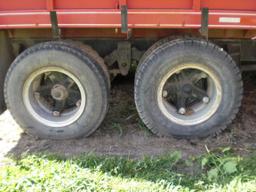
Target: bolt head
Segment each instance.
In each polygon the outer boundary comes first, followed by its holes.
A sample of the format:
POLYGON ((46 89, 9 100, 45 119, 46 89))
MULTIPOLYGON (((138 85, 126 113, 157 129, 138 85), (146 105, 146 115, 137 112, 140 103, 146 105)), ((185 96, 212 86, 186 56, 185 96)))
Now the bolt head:
POLYGON ((204 97, 203 100, 203 102, 207 104, 207 103, 211 102, 210 101, 209 97, 204 97))
POLYGON ((204 73, 200 76, 204 79, 206 79, 208 77, 206 73, 204 73))
POLYGON ((58 111, 53 111, 53 116, 55 117, 59 117, 60 116, 60 112, 58 111))
POLYGON ((186 109, 184 108, 180 108, 178 112, 180 113, 178 114, 184 115, 186 113, 186 109))
POLYGON ((79 100, 76 102, 76 106, 79 107, 81 106, 81 100, 79 100))
POLYGON ((169 91, 165 90, 163 92, 163 97, 167 97, 168 96, 168 92, 169 91))

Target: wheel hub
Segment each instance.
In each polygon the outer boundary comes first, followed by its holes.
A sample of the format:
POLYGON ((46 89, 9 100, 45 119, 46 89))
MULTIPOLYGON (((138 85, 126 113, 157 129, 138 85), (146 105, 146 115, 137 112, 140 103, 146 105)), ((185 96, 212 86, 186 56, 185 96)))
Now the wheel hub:
POLYGON ((182 91, 185 93, 191 93, 192 91, 192 85, 190 84, 184 84, 182 87, 182 91))
POLYGON ((218 79, 215 74, 210 71, 199 64, 187 64, 171 71, 164 76, 160 84, 158 91, 158 102, 160 109, 166 117, 179 124, 186 125, 193 125, 206 120, 210 118, 212 114, 216 111, 221 101, 221 87, 218 79))
POLYGON ((55 84, 51 90, 51 95, 53 98, 54 99, 60 101, 65 100, 68 96, 69 95, 67 90, 66 87, 60 84, 55 84))
POLYGON ((80 117, 84 110, 86 106, 86 98, 85 91, 82 85, 76 76, 75 76, 68 71, 58 67, 47 67, 38 70, 31 75, 27 80, 24 87, 24 94, 23 98, 27 108, 32 115, 39 121, 45 125, 52 127, 61 127, 69 125, 76 121, 80 117))

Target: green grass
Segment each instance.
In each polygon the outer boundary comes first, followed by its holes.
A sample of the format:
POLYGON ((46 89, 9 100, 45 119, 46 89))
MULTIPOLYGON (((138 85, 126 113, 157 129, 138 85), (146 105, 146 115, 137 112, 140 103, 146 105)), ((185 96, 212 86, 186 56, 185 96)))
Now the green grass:
POLYGON ((65 192, 88 191, 97 191, 101 192, 116 191, 132 191, 136 192, 143 191, 161 192, 174 191, 238 191, 236 192, 256 191, 256 155, 244 158, 237 156, 229 149, 224 149, 213 152, 208 151, 205 155, 198 157, 194 157, 182 161, 180 152, 171 153, 165 156, 152 158, 148 157, 139 160, 131 159, 128 157, 109 157, 90 155, 85 155, 67 159, 50 155, 31 155, 25 156, 18 160, 14 160, 8 159, 5 166, 0 167, 0 191, 18 191, 29 191, 33 192, 46 191, 61 191, 65 192))

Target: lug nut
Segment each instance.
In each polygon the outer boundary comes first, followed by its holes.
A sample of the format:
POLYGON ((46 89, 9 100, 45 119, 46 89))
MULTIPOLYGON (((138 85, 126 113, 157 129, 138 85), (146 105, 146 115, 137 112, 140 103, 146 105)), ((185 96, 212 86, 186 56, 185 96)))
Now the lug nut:
POLYGON ((204 73, 200 76, 204 79, 207 78, 207 74, 204 73))
POLYGON ((184 115, 186 113, 186 109, 184 108, 180 108, 178 112, 180 113, 178 114, 184 115))
POLYGON ((163 97, 167 97, 168 95, 168 91, 164 90, 163 93, 163 97))
POLYGON ((203 102, 207 104, 207 102, 208 104, 210 100, 209 97, 204 97, 203 100, 203 102))
POLYGON ((76 102, 76 106, 79 107, 81 106, 81 100, 79 100, 76 102))
POLYGON ((53 114, 54 117, 59 117, 60 116, 60 112, 58 111, 54 111, 53 114))

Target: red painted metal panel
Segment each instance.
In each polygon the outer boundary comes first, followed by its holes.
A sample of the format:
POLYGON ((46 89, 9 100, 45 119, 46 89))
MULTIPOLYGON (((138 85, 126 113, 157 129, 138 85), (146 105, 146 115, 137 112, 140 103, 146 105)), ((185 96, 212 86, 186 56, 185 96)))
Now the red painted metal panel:
POLYGON ((220 10, 236 10, 247 11, 245 10, 252 11, 256 11, 256 0, 201 0, 201 6, 203 7, 207 7, 211 9, 220 10))
POLYGON ((74 28, 117 28, 121 27, 121 14, 119 10, 107 10, 101 9, 103 10, 93 10, 84 12, 81 10, 78 15, 77 13, 72 11, 68 12, 62 11, 58 12, 58 18, 60 27, 67 28, 73 27, 74 28))
MULTIPOLYGON (((201 5, 199 2, 200 0, 127 0, 128 7, 131 9, 148 9, 146 8, 153 9, 189 9, 201 7, 207 7, 214 10, 238 10, 245 11, 247 10, 256 11, 256 4, 255 0, 201 0, 201 5)), ((94 9, 112 9, 116 8, 118 4, 121 0, 93 0, 95 1, 89 0, 53 0, 55 9, 85 9, 89 8, 94 9)), ((37 10, 46 9, 47 1, 49 0, 0 0, 0 10, 6 11, 9 10, 37 10)))
POLYGON ((54 8, 54 0, 46 0, 47 10, 52 11, 54 8))
POLYGON ((0 11, 17 10, 35 10, 46 9, 46 0, 0 0, 0 11))
MULTIPOLYGON (((201 24, 201 11, 191 11, 183 10, 177 11, 157 9, 151 9, 147 10, 139 9, 128 11, 128 24, 130 28, 200 28, 201 24)), ((120 28, 121 24, 121 18, 120 11, 115 9, 114 10, 98 9, 92 9, 88 10, 80 10, 58 11, 59 26, 65 28, 120 28)), ((50 22, 49 12, 45 11, 46 12, 0 12, 0 28, 47 28, 51 27, 50 22)), ((221 11, 210 11, 209 16, 209 28, 246 29, 256 29, 256 13, 250 12, 237 12, 231 11, 227 12, 221 11), (222 17, 223 22, 220 22, 222 17)))
POLYGON ((50 17, 48 12, 27 12, 21 11, 23 12, 0 12, 0 30, 1 28, 5 29, 12 28, 10 29, 17 28, 47 28, 51 27, 50 22, 50 17))
POLYGON ((207 7, 210 9, 209 14, 209 29, 215 29, 219 28, 224 29, 256 29, 256 0, 234 0, 230 1, 218 0, 135 0, 102 0, 101 1, 81 0, 0 0, 0 29, 27 28, 51 28, 49 11, 53 9, 57 11, 60 28, 121 28, 121 15, 120 10, 117 5, 128 5, 128 28, 200 28, 201 24, 201 16, 200 7, 207 7))
POLYGON ((119 7, 126 5, 127 5, 127 0, 119 0, 119 7))
POLYGON ((132 9, 149 8, 154 8, 159 9, 157 8, 164 9, 171 9, 169 8, 178 9, 191 9, 193 4, 193 0, 128 0, 127 5, 128 3, 128 8, 132 9))
POLYGON ((200 10, 201 6, 201 0, 193 0, 193 9, 196 10, 200 10))
POLYGON ((198 28, 200 24, 201 20, 201 13, 199 12, 189 11, 185 10, 175 11, 167 11, 159 9, 157 10, 133 10, 129 11, 129 20, 128 22, 131 27, 138 28, 198 28))
MULTIPOLYGON (((200 2, 197 0, 128 0, 128 7, 132 9, 148 8, 152 8, 175 9, 193 9, 191 8, 196 7, 200 6, 200 2)), ((201 7, 208 7, 209 9, 218 10, 239 10, 243 11, 248 10, 255 10, 256 12, 256 1, 254 0, 201 0, 201 7)))
POLYGON ((55 0, 55 2, 54 4, 56 9, 112 9, 116 8, 118 4, 118 0, 55 0))

